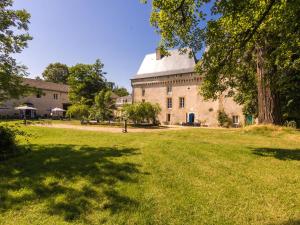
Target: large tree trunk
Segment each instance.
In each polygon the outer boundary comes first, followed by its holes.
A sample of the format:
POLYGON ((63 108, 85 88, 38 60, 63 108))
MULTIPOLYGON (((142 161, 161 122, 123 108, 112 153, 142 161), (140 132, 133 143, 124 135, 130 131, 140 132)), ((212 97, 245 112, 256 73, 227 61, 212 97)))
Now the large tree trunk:
POLYGON ((257 77, 258 99, 258 120, 259 124, 272 124, 279 125, 282 123, 281 116, 279 93, 272 90, 271 84, 271 80, 269 75, 265 69, 264 56, 265 52, 264 48, 260 47, 256 49, 257 53, 257 77))

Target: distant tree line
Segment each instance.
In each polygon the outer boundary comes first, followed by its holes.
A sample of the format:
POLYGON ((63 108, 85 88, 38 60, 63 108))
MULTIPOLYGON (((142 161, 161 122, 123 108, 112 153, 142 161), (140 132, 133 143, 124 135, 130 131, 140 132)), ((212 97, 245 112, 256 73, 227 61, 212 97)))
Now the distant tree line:
POLYGON ((118 95, 120 97, 130 95, 126 88, 116 86, 114 82, 110 82, 105 78, 106 72, 103 71, 104 65, 98 58, 94 64, 84 64, 80 63, 70 67, 61 63, 55 63, 48 65, 42 74, 43 80, 56 83, 69 84, 69 99, 72 104, 69 108, 67 114, 68 116, 80 119, 87 118, 102 121, 114 119, 115 100, 118 95))
MULTIPOLYGON (((102 71, 104 65, 98 58, 94 64, 78 64, 74 66, 69 67, 65 64, 60 63, 58 62, 49 64, 45 69, 42 74, 42 78, 46 81, 57 83, 67 84, 72 85, 76 79, 80 80, 80 81, 85 83, 88 87, 97 88, 103 89, 104 86, 113 92, 120 97, 126 96, 130 94, 126 88, 117 86, 114 82, 110 82, 105 79, 106 73, 102 71), (95 76, 89 75, 96 72, 95 76), (85 76, 90 78, 84 79, 85 76), (92 86, 91 82, 94 82, 92 86), (90 82, 90 84, 87 83, 90 82)), ((41 79, 39 76, 37 79, 41 79)))

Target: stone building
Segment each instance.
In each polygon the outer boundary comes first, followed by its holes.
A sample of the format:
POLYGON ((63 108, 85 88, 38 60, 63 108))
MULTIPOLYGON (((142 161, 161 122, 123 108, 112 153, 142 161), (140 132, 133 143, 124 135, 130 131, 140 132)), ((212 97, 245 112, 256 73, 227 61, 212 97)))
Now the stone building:
POLYGON ((116 107, 119 108, 120 108, 127 104, 132 104, 132 97, 133 96, 130 95, 126 96, 118 97, 116 100, 116 107))
POLYGON ((216 101, 204 101, 203 97, 199 94, 199 88, 203 78, 194 72, 197 61, 195 57, 190 57, 189 53, 182 54, 177 50, 169 50, 170 56, 163 56, 158 49, 156 53, 146 55, 136 75, 131 79, 131 83, 133 92, 132 94, 133 102, 140 102, 145 101, 159 104, 162 110, 159 116, 160 123, 166 124, 200 123, 206 126, 218 126, 218 111, 223 109, 231 119, 235 126, 243 125, 245 118, 242 112, 242 107, 234 102, 232 98, 222 97, 216 101))
POLYGON ((51 109, 56 108, 60 108, 65 109, 69 106, 68 91, 69 88, 68 85, 60 84, 39 80, 24 78, 23 83, 29 85, 27 86, 33 87, 39 90, 37 93, 24 97, 17 99, 8 100, 0 105, 0 116, 13 116, 17 117, 19 114, 19 112, 15 110, 15 107, 22 105, 26 105, 32 107, 37 108, 36 113, 26 112, 28 118, 37 116, 41 116, 46 117, 50 116, 51 109))

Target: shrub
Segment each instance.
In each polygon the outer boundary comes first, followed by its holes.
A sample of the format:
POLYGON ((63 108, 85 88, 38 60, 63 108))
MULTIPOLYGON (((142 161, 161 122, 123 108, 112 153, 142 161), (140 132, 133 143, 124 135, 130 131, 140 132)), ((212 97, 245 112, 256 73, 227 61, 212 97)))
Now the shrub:
POLYGON ((21 152, 21 150, 16 139, 17 135, 26 136, 28 136, 25 132, 20 130, 15 126, 11 126, 0 124, 0 161, 2 161, 12 157, 20 154, 21 152))
POLYGON ((158 123, 157 117, 161 110, 160 106, 157 104, 152 104, 148 102, 140 102, 142 103, 138 103, 130 105, 125 105, 123 108, 122 113, 125 118, 132 120, 135 124, 139 124, 144 122, 151 123, 156 126, 158 123))
POLYGON ((283 124, 287 127, 296 129, 297 128, 297 124, 296 121, 287 121, 283 124))
POLYGON ((220 110, 219 112, 218 110, 218 118, 219 126, 223 127, 227 127, 227 128, 231 126, 232 122, 231 120, 225 112, 224 110, 220 110))
POLYGON ((75 104, 71 106, 70 106, 67 111, 66 114, 68 117, 78 119, 83 119, 88 117, 89 116, 89 112, 90 108, 87 105, 83 104, 75 104))

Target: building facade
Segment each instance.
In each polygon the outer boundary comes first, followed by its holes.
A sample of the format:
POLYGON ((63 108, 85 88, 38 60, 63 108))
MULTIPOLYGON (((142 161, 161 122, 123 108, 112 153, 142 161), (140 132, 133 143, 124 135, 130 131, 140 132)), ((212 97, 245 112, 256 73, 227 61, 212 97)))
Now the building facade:
POLYGON ((126 96, 118 97, 116 100, 116 106, 117 108, 121 108, 125 105, 128 104, 132 104, 132 97, 133 96, 130 95, 126 96))
MULTIPOLYGON (((0 116, 18 117, 19 113, 15 108, 21 105, 25 105, 36 108, 37 110, 34 116, 38 116, 47 117, 51 115, 51 109, 55 108, 59 108, 66 109, 69 105, 68 91, 69 89, 68 85, 54 83, 41 80, 29 79, 25 78, 23 83, 31 87, 33 87, 40 91, 25 97, 21 97, 20 99, 15 99, 9 100, 5 102, 0 105, 0 116)), ((28 116, 32 117, 33 115, 30 111, 28 116)))
POLYGON ((202 77, 193 71, 197 62, 195 57, 190 57, 189 53, 182 54, 177 50, 172 50, 169 57, 161 55, 159 51, 153 54, 146 55, 142 64, 138 72, 131 81, 133 102, 140 102, 145 101, 159 104, 162 110, 158 118, 161 123, 168 124, 198 123, 205 126, 218 126, 218 111, 223 109, 232 120, 234 126, 240 126, 244 124, 245 118, 242 111, 242 107, 234 102, 232 98, 221 97, 216 101, 205 101, 199 93, 199 88, 202 82, 202 77))

